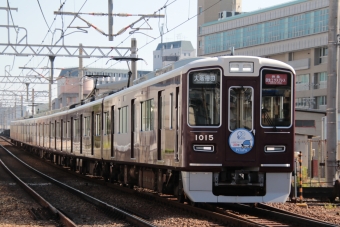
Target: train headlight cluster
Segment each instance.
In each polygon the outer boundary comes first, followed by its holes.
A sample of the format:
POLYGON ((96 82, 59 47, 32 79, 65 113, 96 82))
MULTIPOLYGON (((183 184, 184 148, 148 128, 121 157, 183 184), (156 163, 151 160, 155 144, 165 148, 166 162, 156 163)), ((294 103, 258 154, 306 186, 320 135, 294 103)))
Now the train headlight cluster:
POLYGON ((254 63, 252 62, 230 62, 229 65, 229 69, 231 73, 240 73, 244 72, 246 73, 250 73, 254 72, 254 63))

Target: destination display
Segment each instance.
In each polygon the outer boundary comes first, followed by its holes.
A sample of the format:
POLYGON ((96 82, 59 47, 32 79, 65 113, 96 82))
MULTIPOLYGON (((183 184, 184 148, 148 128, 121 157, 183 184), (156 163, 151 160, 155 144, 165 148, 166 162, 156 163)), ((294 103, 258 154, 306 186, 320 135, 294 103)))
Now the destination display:
POLYGON ((193 85, 194 84, 216 84, 217 73, 212 73, 198 72, 200 73, 195 73, 192 78, 193 85))
POLYGON ((268 85, 287 85, 287 74, 266 74, 265 77, 265 84, 268 85))

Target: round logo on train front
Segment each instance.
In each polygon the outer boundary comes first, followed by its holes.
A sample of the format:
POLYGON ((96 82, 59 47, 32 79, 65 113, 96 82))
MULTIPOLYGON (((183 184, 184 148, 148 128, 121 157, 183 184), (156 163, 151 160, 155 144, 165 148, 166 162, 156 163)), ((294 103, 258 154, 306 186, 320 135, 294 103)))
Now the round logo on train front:
POLYGON ((254 137, 252 133, 248 130, 243 128, 239 128, 232 132, 229 138, 229 145, 230 147, 235 153, 240 154, 245 154, 249 152, 252 148, 254 144, 254 137))

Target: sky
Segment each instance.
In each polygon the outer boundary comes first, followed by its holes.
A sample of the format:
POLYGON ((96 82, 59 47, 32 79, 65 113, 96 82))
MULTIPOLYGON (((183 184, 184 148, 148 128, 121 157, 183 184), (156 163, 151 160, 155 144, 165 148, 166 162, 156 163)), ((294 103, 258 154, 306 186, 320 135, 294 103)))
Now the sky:
MULTIPOLYGON (((135 27, 150 28, 150 30, 139 30, 132 34, 130 28, 120 35, 116 36, 113 41, 109 41, 107 36, 100 33, 91 27, 80 30, 73 27, 87 27, 85 23, 79 19, 69 15, 60 16, 53 13, 62 7, 62 12, 99 13, 108 13, 108 1, 88 0, 4 0, 0 0, 0 44, 15 43, 19 41, 32 45, 55 45, 78 46, 81 42, 82 46, 119 47, 131 47, 131 38, 137 38, 138 56, 145 61, 138 61, 137 70, 152 70, 153 66, 153 52, 161 41, 160 29, 163 24, 163 42, 168 42, 180 40, 189 40, 196 49, 197 23, 197 0, 113 0, 113 13, 128 13, 133 15, 142 14, 163 14, 165 18, 150 18, 147 22, 143 21, 136 23, 135 27), (7 7, 9 3, 10 8, 17 8, 17 10, 11 10, 11 15, 1 8, 7 7), (2 26, 10 24, 20 27, 20 29, 8 28, 2 26), (61 30, 64 30, 65 38, 61 39, 61 30), (25 39, 25 31, 28 31, 25 39)), ((0 76, 24 76, 41 74, 49 77, 49 71, 41 68, 50 67, 48 57, 0 55, 0 76), (35 72, 29 69, 22 69, 22 67, 35 68, 35 72)), ((83 60, 83 66, 88 68, 92 67, 106 69, 111 68, 124 69, 128 68, 126 62, 109 61, 105 58, 89 58, 83 60)), ((249 12, 292 1, 293 0, 242 0, 242 8, 244 12, 249 12)), ((80 60, 76 57, 56 57, 54 61, 54 76, 58 76, 61 68, 78 67, 80 60)), ((81 17, 105 33, 108 33, 108 16, 95 16, 82 14, 81 17)), ((138 20, 139 16, 114 17, 113 31, 114 35, 123 28, 138 20)), ((26 90, 26 85, 0 83, 0 90, 26 90)), ((31 84, 30 91, 33 87, 37 91, 48 91, 48 85, 35 85, 31 84)), ((56 88, 54 84, 52 99, 56 97, 56 88)), ((42 98, 41 102, 49 102, 47 98, 42 98)), ((0 53, 4 51, 4 46, 0 46, 0 53)))

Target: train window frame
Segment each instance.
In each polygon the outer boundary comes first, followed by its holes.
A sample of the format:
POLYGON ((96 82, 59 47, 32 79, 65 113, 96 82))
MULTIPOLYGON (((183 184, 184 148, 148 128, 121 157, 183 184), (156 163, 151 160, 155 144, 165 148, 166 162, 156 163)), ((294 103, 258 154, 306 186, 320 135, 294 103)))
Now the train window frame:
MULTIPOLYGON (((252 131, 254 128, 254 88, 251 86, 230 86, 228 90, 228 128, 230 132, 232 132, 239 128, 243 128, 248 129, 246 130, 252 131), (250 109, 251 117, 251 126, 249 129, 248 125, 244 124, 241 124, 242 119, 236 120, 236 122, 239 121, 239 127, 238 126, 234 126, 236 127, 232 129, 231 126, 232 125, 231 120, 232 113, 231 108, 232 107, 231 103, 231 99, 232 95, 231 96, 231 91, 233 88, 242 89, 240 90, 250 89, 251 91, 251 99, 249 100, 247 100, 251 102, 251 111, 250 109)), ((238 117, 240 116, 239 112, 238 114, 235 114, 233 115, 238 117)), ((248 121, 250 120, 244 119, 242 120, 244 121, 248 121)), ((245 105, 241 105, 239 106, 243 106, 245 105)), ((239 101, 240 102, 243 100, 239 101)))
MULTIPOLYGON (((295 80, 295 76, 292 72, 288 70, 280 69, 269 68, 265 67, 267 68, 262 68, 260 72, 260 105, 261 107, 259 111, 260 111, 260 117, 259 121, 262 128, 290 128, 293 126, 294 104, 295 106, 294 94, 295 90, 294 89, 295 80), (287 78, 287 82, 286 87, 290 85, 290 109, 289 113, 290 119, 289 117, 290 124, 286 126, 280 125, 275 124, 277 123, 273 123, 273 125, 264 125, 262 121, 264 112, 263 101, 263 86, 265 74, 265 70, 266 71, 273 73, 279 73, 286 74, 290 76, 291 77, 287 78)), ((277 118, 279 119, 278 122, 281 118, 277 118)), ((282 85, 277 85, 280 86, 282 85)))
POLYGON ((143 132, 148 131, 152 131, 154 128, 154 98, 150 99, 140 102, 141 114, 141 131, 143 132))
MULTIPOLYGON (((186 108, 187 112, 187 125, 192 128, 217 128, 221 127, 222 123, 222 113, 223 103, 221 98, 222 96, 223 88, 222 84, 223 80, 223 71, 221 68, 217 67, 211 67, 213 68, 208 68, 196 69, 188 71, 187 76, 187 95, 186 100, 187 98, 187 104, 186 108), (219 101, 218 101, 217 105, 219 105, 219 111, 214 115, 218 114, 219 116, 215 119, 218 119, 218 124, 204 124, 194 125, 190 124, 190 111, 191 111, 189 103, 190 103, 190 88, 191 86, 195 86, 193 82, 190 82, 191 74, 196 72, 209 71, 214 71, 212 70, 216 70, 220 73, 218 75, 220 80, 216 83, 219 83, 219 93, 215 95, 218 96, 219 101)), ((207 83, 208 87, 212 87, 212 85, 207 83)))

